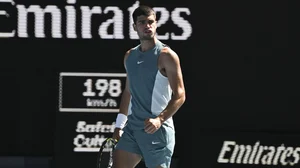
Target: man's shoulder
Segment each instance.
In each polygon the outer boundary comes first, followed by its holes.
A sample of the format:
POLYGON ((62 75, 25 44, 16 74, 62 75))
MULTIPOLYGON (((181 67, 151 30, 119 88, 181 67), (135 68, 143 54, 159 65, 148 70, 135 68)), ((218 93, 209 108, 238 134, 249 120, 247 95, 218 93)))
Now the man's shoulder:
POLYGON ((168 44, 162 43, 162 47, 165 48, 171 48, 168 44))
POLYGON ((130 54, 132 51, 136 51, 138 49, 139 45, 136 46, 131 48, 127 50, 126 55, 130 54))
POLYGON ((131 48, 131 50, 137 50, 140 46, 140 44, 137 45, 131 48))
POLYGON ((131 52, 136 50, 137 48, 137 46, 130 48, 126 51, 126 55, 130 54, 131 52))
POLYGON ((161 61, 167 61, 174 60, 178 59, 178 55, 177 54, 174 50, 169 47, 163 47, 161 50, 160 55, 161 61))
POLYGON ((175 51, 171 48, 168 46, 166 46, 162 48, 160 53, 162 54, 160 55, 171 55, 175 53, 175 51))
POLYGON ((138 45, 134 47, 129 49, 126 51, 124 59, 127 60, 128 56, 134 52, 138 49, 139 45, 138 45))

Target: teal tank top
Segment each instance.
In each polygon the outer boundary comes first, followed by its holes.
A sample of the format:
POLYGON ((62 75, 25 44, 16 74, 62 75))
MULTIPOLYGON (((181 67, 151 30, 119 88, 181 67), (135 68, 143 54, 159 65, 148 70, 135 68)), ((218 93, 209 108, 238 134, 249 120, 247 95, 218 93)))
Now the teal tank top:
MULTIPOLYGON (((172 92, 169 82, 167 78, 161 74, 158 68, 158 59, 162 48, 168 46, 159 41, 158 41, 153 48, 147 51, 143 52, 140 49, 140 45, 133 48, 130 53, 125 62, 125 67, 127 72, 127 76, 129 80, 129 87, 131 95, 128 111, 128 120, 127 124, 134 130, 139 130, 144 129, 144 123, 145 119, 149 118, 153 118, 157 116, 164 110, 171 98, 172 92)), ((172 117, 164 122, 164 125, 170 126, 174 129, 173 121, 172 117)))

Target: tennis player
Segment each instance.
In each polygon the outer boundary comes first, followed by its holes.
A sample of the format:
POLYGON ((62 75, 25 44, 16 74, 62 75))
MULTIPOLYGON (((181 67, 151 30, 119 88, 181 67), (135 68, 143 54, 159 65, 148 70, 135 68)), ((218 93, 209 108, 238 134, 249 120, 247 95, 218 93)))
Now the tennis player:
POLYGON ((113 137, 118 140, 113 156, 113 168, 134 168, 142 159, 148 168, 169 168, 174 150, 175 144, 175 132, 173 120, 173 116, 185 102, 185 90, 179 57, 172 49, 157 39, 156 34, 157 24, 155 11, 149 6, 140 5, 133 13, 133 27, 139 36, 140 44, 127 51, 124 57, 124 64, 127 74, 126 85, 121 97, 120 111, 117 115, 115 129, 113 137))

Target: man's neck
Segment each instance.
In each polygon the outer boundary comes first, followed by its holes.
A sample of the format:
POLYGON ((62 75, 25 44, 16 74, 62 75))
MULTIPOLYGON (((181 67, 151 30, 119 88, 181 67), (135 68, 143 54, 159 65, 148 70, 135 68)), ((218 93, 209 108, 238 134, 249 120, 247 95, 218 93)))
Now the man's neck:
POLYGON ((149 40, 141 40, 140 43, 140 45, 141 43, 140 48, 142 52, 148 51, 150 49, 154 48, 155 45, 158 40, 155 36, 153 39, 149 40))

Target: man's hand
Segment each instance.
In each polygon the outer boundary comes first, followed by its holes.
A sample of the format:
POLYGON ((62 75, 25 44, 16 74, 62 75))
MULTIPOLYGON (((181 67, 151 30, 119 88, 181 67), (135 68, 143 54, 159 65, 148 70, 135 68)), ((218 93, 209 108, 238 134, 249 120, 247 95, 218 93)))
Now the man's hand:
POLYGON ((121 128, 115 128, 112 138, 118 141, 119 141, 120 137, 121 137, 123 132, 121 128))
POLYGON ((158 117, 156 118, 152 118, 146 119, 144 123, 145 123, 145 127, 144 128, 146 133, 152 134, 156 132, 161 126, 162 124, 162 120, 158 117))

